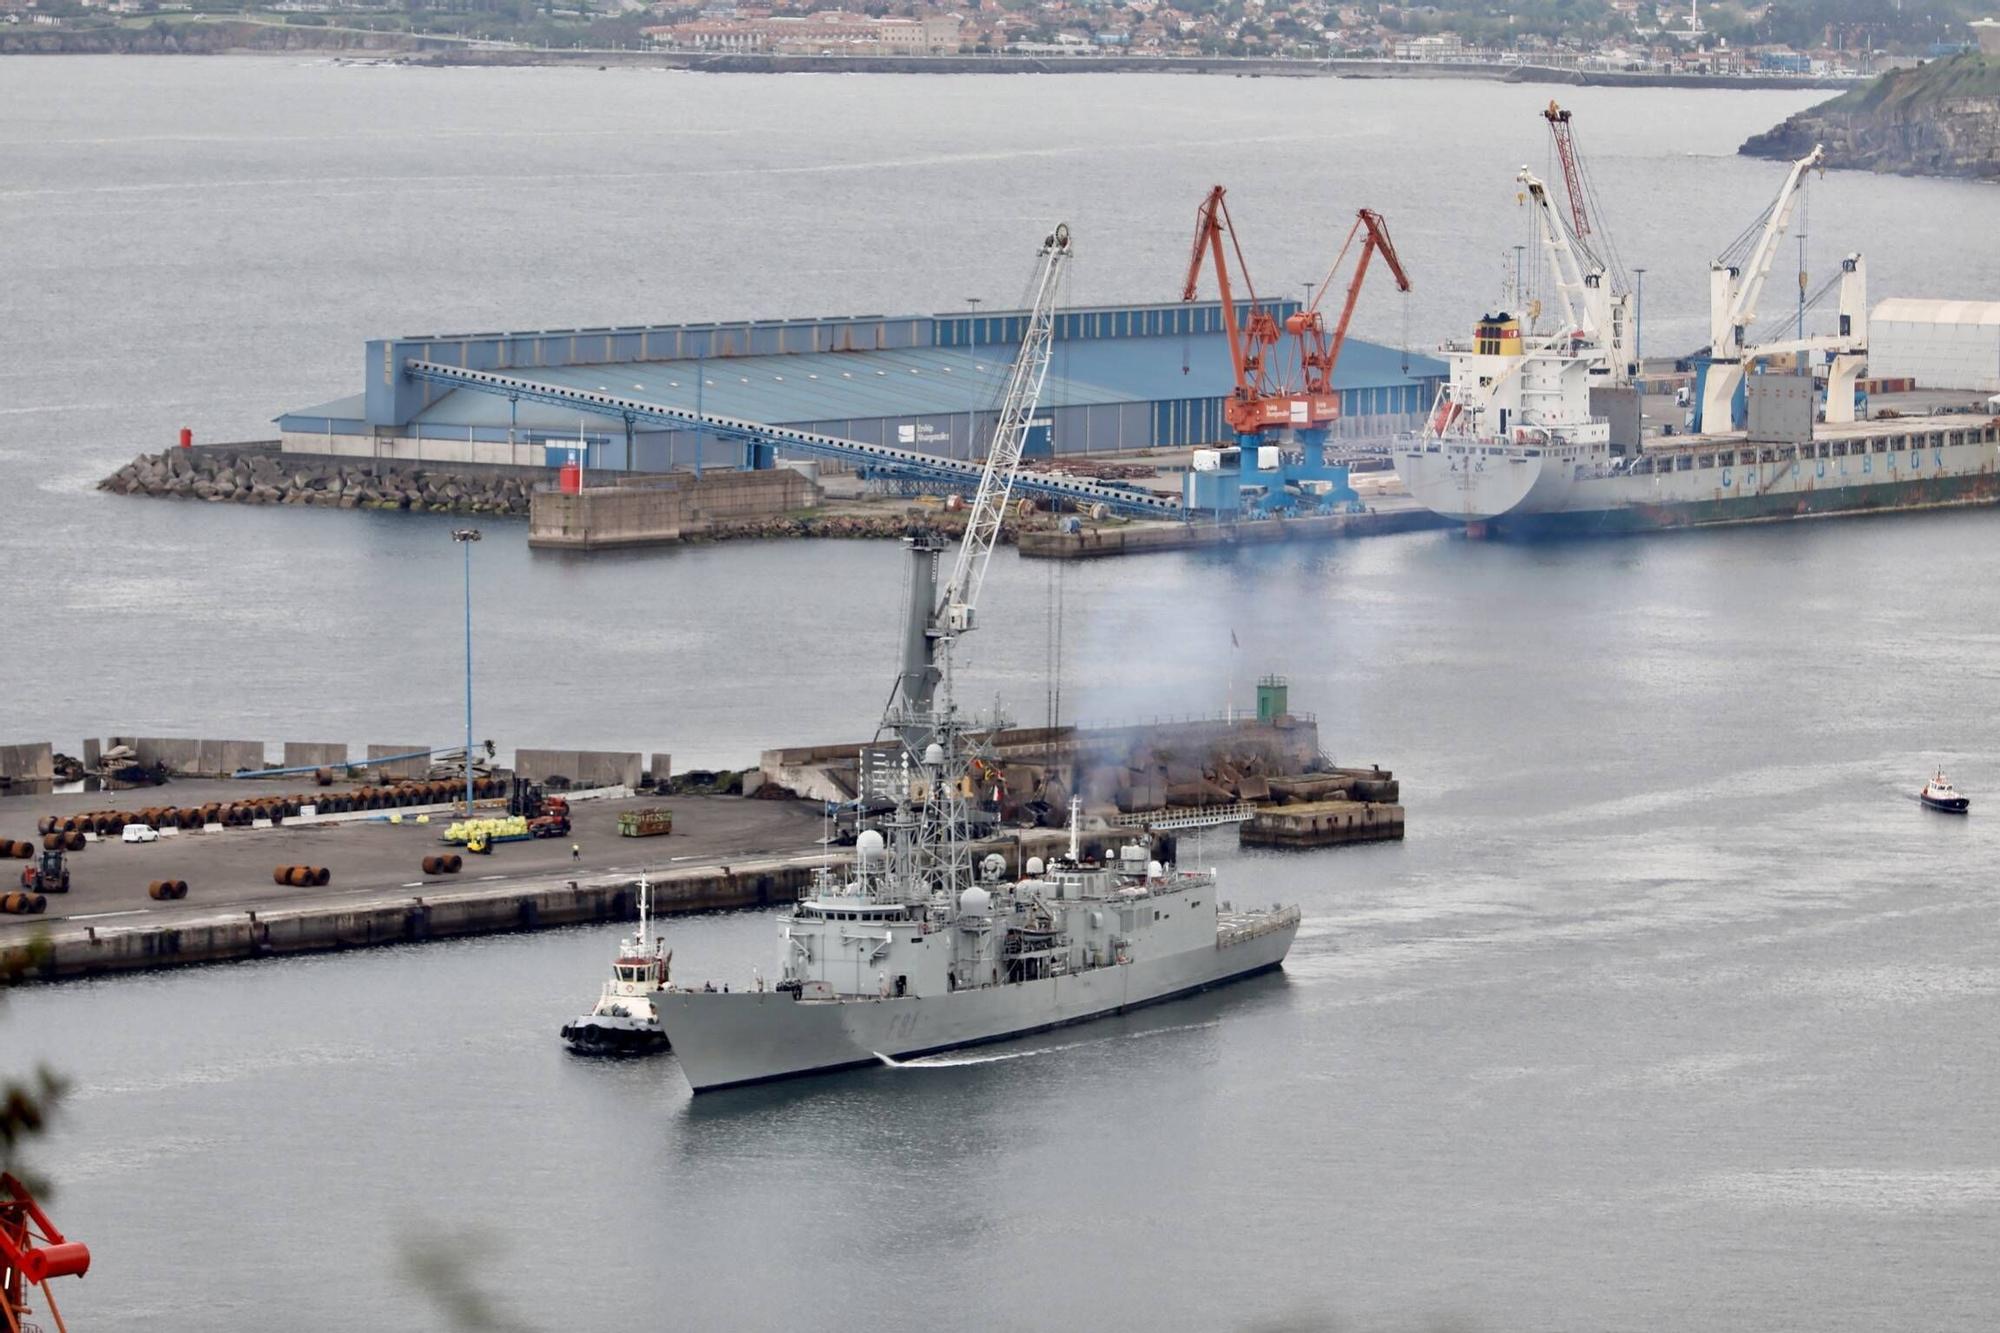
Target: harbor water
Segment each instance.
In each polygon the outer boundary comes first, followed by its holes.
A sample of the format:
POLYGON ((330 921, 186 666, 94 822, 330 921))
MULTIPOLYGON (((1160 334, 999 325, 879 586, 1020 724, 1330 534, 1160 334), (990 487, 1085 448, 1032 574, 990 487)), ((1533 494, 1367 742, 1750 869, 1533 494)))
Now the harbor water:
MULTIPOLYGON (((943 1328, 1986 1329, 2000 1300, 2000 966, 1995 966, 2000 612, 2000 516, 1980 509, 1536 547, 1471 543, 1442 533, 1054 567, 997 556, 959 694, 1043 719, 1050 604, 1062 603, 1062 716, 1105 721, 1218 710, 1278 670, 1336 758, 1393 766, 1411 816, 1406 842, 1317 853, 1239 853, 1221 837, 1182 841, 1239 902, 1299 901, 1306 923, 1284 973, 1135 1015, 969 1054, 693 1101, 671 1061, 578 1061, 554 1034, 595 995, 619 929, 610 926, 17 990, 0 1010, 0 1071, 46 1060, 75 1084, 53 1136, 36 1150, 61 1225, 93 1247, 92 1275, 60 1292, 74 1328, 440 1327, 405 1258, 441 1250, 525 1328, 943 1328), (1974 799, 1968 819, 1922 811, 1914 792, 1938 764, 1974 799)), ((459 562, 442 518, 113 499, 88 486, 142 446, 261 434, 276 411, 352 392, 370 334, 1011 303, 1043 225, 1067 216, 1080 238, 1075 300, 1172 299, 1201 191, 1226 181, 1255 271, 1274 291, 1323 271, 1354 207, 1382 209, 1415 280, 1409 339, 1459 332, 1528 234, 1510 174, 1544 157, 1534 86, 1142 77, 774 78, 580 70, 422 71, 271 60, 10 60, 0 84, 0 224, 12 265, 0 363, 0 477, 17 516, 0 534, 10 652, 0 740, 121 732, 444 741, 459 724, 459 562)), ((761 746, 865 736, 890 685, 902 560, 892 543, 755 544, 580 557, 538 553, 498 522, 473 564, 480 730, 499 741, 670 750, 680 765, 747 762, 761 746)), ((1628 264, 1647 266, 1647 352, 1692 349, 1707 263, 1775 190, 1777 169, 1730 153, 1812 94, 1569 90, 1628 264)), ((1811 246, 1867 251, 1879 295, 1995 296, 2000 195, 1984 185, 1833 175, 1813 188, 1811 246)), ((777 955, 773 915, 668 920, 678 979, 743 982, 777 955)), ((1397 342, 1406 313, 1376 292, 1363 333, 1397 342)))

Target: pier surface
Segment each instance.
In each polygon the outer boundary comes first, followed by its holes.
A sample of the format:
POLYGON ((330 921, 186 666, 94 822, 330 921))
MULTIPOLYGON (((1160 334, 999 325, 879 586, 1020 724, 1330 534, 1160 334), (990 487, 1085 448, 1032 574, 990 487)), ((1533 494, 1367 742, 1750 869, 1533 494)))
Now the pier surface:
MULTIPOLYGON (((38 973, 53 977, 347 947, 627 917, 635 910, 630 886, 642 872, 658 883, 662 911, 696 911, 786 901, 823 858, 818 803, 711 796, 574 800, 572 836, 497 844, 490 855, 464 855, 460 874, 426 876, 420 871, 423 856, 447 850, 440 839, 451 818, 440 814, 424 825, 374 816, 314 825, 181 832, 144 845, 103 838, 70 855, 71 892, 49 895, 43 915, 0 915, 0 950, 44 938, 52 950, 38 973), (673 833, 644 839, 618 836, 618 813, 654 805, 674 812, 673 833), (295 889, 274 883, 273 869, 294 863, 327 866, 333 877, 323 888, 295 889), (146 896, 150 880, 184 879, 191 888, 185 900, 157 903, 146 896)), ((125 792, 0 797, 0 827, 30 841, 37 816, 113 807, 245 797, 282 789, 269 783, 179 781, 125 792)), ((29 861, 0 862, 9 884, 29 861)))

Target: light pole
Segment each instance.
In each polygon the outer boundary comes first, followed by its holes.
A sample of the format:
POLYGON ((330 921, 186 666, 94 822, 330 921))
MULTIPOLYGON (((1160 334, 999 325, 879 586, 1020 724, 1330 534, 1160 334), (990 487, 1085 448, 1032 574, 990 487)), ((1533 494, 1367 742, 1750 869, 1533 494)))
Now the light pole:
POLYGON ((1643 349, 1643 279, 1646 268, 1638 267, 1633 270, 1636 276, 1636 304, 1634 354, 1635 365, 1639 374, 1644 376, 1643 349))
POLYGON ((481 539, 481 532, 473 527, 453 530, 452 539, 462 547, 464 561, 465 686, 465 707, 466 721, 464 763, 466 817, 471 818, 474 802, 472 757, 473 751, 472 695, 472 620, 470 594, 470 546, 481 539))

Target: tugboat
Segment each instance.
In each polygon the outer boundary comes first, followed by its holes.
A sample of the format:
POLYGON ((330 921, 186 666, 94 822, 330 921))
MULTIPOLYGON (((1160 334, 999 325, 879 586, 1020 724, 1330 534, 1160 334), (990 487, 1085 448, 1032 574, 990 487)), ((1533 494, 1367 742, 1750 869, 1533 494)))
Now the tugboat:
POLYGON ((1922 804, 1929 808, 1943 812, 1965 814, 1969 809, 1969 798, 1958 792, 1940 770, 1921 790, 1919 798, 1922 804))
POLYGON ((639 926, 636 934, 621 941, 613 966, 613 972, 591 1012, 565 1025, 560 1032, 572 1051, 585 1054, 645 1054, 666 1050, 670 1044, 658 1018, 654 997, 670 988, 671 951, 664 951, 664 940, 650 935, 650 885, 643 875, 639 882, 639 926))

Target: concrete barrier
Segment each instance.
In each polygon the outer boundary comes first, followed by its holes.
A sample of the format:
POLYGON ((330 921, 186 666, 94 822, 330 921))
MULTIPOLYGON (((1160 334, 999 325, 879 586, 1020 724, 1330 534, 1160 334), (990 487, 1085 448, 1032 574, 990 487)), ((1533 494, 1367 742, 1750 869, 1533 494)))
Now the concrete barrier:
POLYGON ((551 776, 566 777, 573 786, 592 787, 623 785, 637 789, 642 773, 642 755, 638 752, 613 752, 574 750, 522 749, 516 751, 514 767, 516 773, 531 780, 542 781, 551 776))
POLYGON ((348 758, 348 746, 344 743, 288 742, 283 745, 283 766, 289 768, 312 766, 318 767, 344 764, 348 758))
POLYGON ((226 777, 242 769, 259 769, 266 765, 266 749, 263 741, 224 740, 192 738, 126 737, 109 737, 108 746, 127 745, 135 751, 139 765, 150 768, 162 763, 170 773, 188 776, 226 777))
POLYGON ((0 778, 22 780, 49 781, 53 779, 53 746, 48 742, 0 745, 0 778))
POLYGON ((430 767, 430 759, 424 756, 385 764, 376 764, 377 760, 385 756, 407 754, 414 751, 427 753, 432 747, 417 742, 417 744, 383 745, 370 744, 366 749, 370 768, 381 776, 420 779, 426 775, 430 767))

